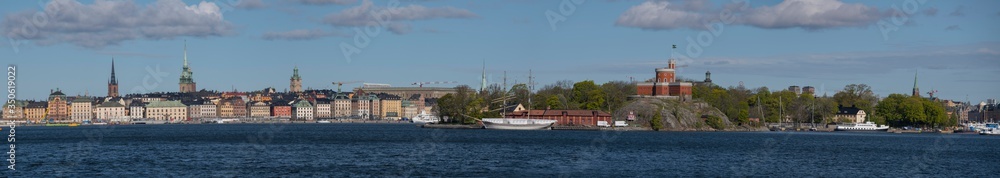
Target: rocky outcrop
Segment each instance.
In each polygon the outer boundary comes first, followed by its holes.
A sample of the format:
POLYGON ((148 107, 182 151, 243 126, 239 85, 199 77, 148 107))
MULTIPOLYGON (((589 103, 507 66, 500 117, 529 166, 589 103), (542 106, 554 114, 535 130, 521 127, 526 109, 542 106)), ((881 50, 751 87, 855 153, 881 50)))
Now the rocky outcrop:
POLYGON ((711 106, 706 103, 694 101, 682 101, 671 99, 645 98, 637 98, 613 114, 615 118, 627 118, 630 111, 635 114, 636 120, 632 124, 641 125, 650 129, 650 121, 654 116, 656 112, 660 112, 662 127, 661 131, 768 131, 763 127, 753 127, 743 126, 734 123, 719 110, 711 106))

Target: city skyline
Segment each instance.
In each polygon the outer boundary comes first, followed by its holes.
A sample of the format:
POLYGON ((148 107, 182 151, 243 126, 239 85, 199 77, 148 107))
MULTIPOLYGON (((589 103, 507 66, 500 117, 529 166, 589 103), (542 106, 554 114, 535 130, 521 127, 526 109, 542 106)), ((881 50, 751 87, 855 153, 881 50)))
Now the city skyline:
MULTIPOLYGON (((0 44, 0 54, 14 59, 7 63, 18 65, 18 99, 46 99, 48 89, 61 88, 67 95, 104 93, 113 57, 121 94, 131 94, 149 76, 156 85, 143 88, 148 92, 176 92, 182 66, 182 53, 187 53, 198 89, 251 91, 271 87, 284 91, 295 67, 301 69, 302 89, 337 89, 331 82, 361 80, 407 87, 413 82, 454 81, 471 86, 479 86, 483 60, 491 83, 499 83, 505 70, 509 83, 526 81, 528 69, 533 70, 539 87, 561 80, 594 80, 599 83, 614 80, 645 80, 655 67, 665 67, 669 57, 687 56, 690 60, 680 60, 679 77, 701 80, 710 69, 715 84, 734 87, 742 82, 749 88, 765 86, 773 90, 781 90, 791 85, 816 87, 818 95, 831 95, 848 83, 869 84, 877 94, 884 97, 891 93, 910 94, 913 74, 919 70, 921 92, 937 90, 940 98, 976 102, 999 96, 1000 81, 995 76, 1000 73, 1000 41, 998 24, 985 19, 1000 17, 1000 11, 988 9, 993 1, 930 1, 919 6, 907 23, 887 35, 880 32, 879 22, 892 22, 891 16, 882 15, 901 2, 815 1, 804 5, 840 5, 875 12, 847 21, 822 22, 823 15, 809 17, 803 21, 790 20, 767 23, 755 21, 765 17, 754 12, 794 5, 793 1, 751 1, 745 18, 728 25, 724 24, 698 57, 690 53, 688 38, 699 39, 702 32, 712 32, 695 21, 635 18, 642 15, 679 13, 696 20, 725 9, 722 1, 628 1, 620 2, 588 1, 577 5, 572 14, 564 14, 565 21, 547 23, 546 12, 559 13, 560 2, 552 2, 550 6, 529 6, 519 2, 464 2, 459 1, 421 2, 403 1, 400 6, 407 11, 377 36, 359 53, 348 60, 339 46, 354 41, 353 30, 368 19, 346 19, 350 13, 385 6, 385 2, 356 1, 351 3, 308 6, 291 1, 269 2, 243 0, 241 4, 230 5, 207 2, 161 0, 157 1, 95 1, 63 6, 84 14, 103 7, 137 7, 134 12, 177 12, 192 20, 191 25, 209 25, 210 31, 180 30, 172 32, 129 31, 138 35, 119 39, 103 36, 120 28, 100 27, 90 34, 81 29, 39 29, 38 38, 24 39, 9 35, 18 30, 19 18, 41 9, 36 4, 20 2, 0 8, 5 16, 2 27, 7 43, 0 44), (497 29, 483 28, 487 24, 505 24, 511 27, 497 29), (538 11, 532 15, 509 15, 518 10, 538 11), (270 15, 277 16, 259 23, 252 20, 270 15), (206 14, 218 21, 198 21, 206 14), (496 9, 486 8, 483 4, 499 4, 496 9), (191 49, 182 50, 186 39, 191 49), (678 45, 677 51, 671 52, 670 45, 678 45), (91 37, 90 42, 75 37, 91 37)), ((75 25, 69 20, 52 19, 51 24, 75 25)), ((837 11, 819 8, 819 12, 833 13, 837 11)), ((136 27, 157 27, 142 23, 136 27)))

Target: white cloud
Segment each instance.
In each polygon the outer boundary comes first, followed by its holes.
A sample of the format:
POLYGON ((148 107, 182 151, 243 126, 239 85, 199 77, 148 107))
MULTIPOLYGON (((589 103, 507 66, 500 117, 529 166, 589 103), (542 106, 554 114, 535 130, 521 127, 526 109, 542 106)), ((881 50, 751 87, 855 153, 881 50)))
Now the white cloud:
POLYGON ((667 1, 646 1, 639 5, 630 8, 620 15, 615 24, 619 26, 625 26, 651 30, 659 30, 683 28, 701 29, 705 27, 702 22, 710 18, 712 13, 708 13, 701 11, 705 9, 705 1, 689 1, 688 4, 678 4, 667 1))
POLYGON ((877 8, 868 6, 861 4, 850 4, 844 3, 838 0, 786 0, 774 6, 767 6, 755 8, 747 12, 742 21, 743 24, 761 28, 791 28, 818 29, 844 27, 865 27, 873 24, 880 19, 889 17, 889 13, 880 12, 877 8))
POLYGON ((418 5, 410 5, 402 7, 390 8, 374 6, 371 1, 365 0, 360 5, 340 11, 340 12, 327 15, 323 20, 324 23, 337 27, 357 27, 372 24, 378 24, 378 19, 371 14, 389 14, 386 19, 388 20, 387 28, 392 32, 398 34, 402 34, 411 31, 410 25, 400 21, 411 21, 437 19, 452 18, 474 18, 479 16, 467 10, 450 7, 446 7, 430 8, 418 5))
POLYGON ((347 36, 341 33, 330 31, 326 31, 318 29, 309 30, 305 29, 301 29, 297 30, 294 30, 282 32, 268 32, 262 35, 262 38, 266 40, 310 40, 317 39, 325 37, 334 36, 347 36))
POLYGON ((98 0, 91 4, 83 4, 74 0, 62 0, 49 2, 41 13, 48 16, 46 23, 36 23, 32 21, 37 11, 32 10, 9 14, 5 16, 0 27, 5 37, 15 40, 30 40, 39 45, 49 45, 67 43, 88 48, 102 48, 109 45, 117 45, 124 41, 143 39, 159 40, 185 36, 201 37, 220 36, 231 33, 232 29, 231 24, 224 19, 219 7, 215 3, 205 2, 189 6, 178 0, 159 0, 144 8, 137 5, 132 1, 120 1, 98 0))
POLYGON ((353 4, 357 2, 357 0, 288 0, 290 1, 299 3, 303 4, 314 5, 322 5, 335 4, 340 5, 353 4))
POLYGON ((700 0, 686 1, 682 3, 675 1, 654 1, 650 0, 632 7, 622 13, 616 21, 616 25, 621 26, 634 27, 651 30, 667 30, 683 28, 696 29, 704 29, 707 22, 720 21, 722 12, 735 14, 735 24, 744 25, 767 29, 798 28, 811 30, 846 27, 862 27, 869 26, 881 19, 890 17, 891 13, 861 4, 849 4, 836 0, 786 0, 774 6, 762 6, 749 8, 740 2, 725 4, 715 7, 708 1, 700 0))

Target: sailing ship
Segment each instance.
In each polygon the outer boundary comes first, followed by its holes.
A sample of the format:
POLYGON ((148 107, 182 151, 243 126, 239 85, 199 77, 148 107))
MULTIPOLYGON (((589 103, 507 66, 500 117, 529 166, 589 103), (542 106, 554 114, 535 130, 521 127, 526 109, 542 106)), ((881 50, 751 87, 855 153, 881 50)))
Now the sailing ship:
MULTIPOLYGON (((557 122, 556 120, 546 119, 534 119, 530 118, 530 113, 529 111, 527 117, 523 118, 486 118, 480 119, 485 129, 515 130, 537 130, 548 129, 557 122)), ((529 70, 529 84, 532 84, 531 72, 529 70)), ((528 99, 529 105, 528 103, 529 110, 530 112, 531 100, 529 95, 528 99)), ((483 82, 485 86, 485 71, 484 73, 483 82)))

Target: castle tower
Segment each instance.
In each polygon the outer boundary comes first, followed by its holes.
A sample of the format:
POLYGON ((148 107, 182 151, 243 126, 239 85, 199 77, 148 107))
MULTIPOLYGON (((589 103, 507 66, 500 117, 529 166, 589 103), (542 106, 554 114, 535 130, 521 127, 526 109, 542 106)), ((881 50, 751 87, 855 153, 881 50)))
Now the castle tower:
POLYGON ((193 80, 193 73, 190 68, 188 64, 186 49, 186 42, 185 40, 184 51, 184 62, 183 64, 182 73, 179 80, 179 92, 184 93, 186 93, 195 92, 196 88, 196 84, 193 80))
POLYGON ((108 92, 107 96, 110 97, 117 97, 119 96, 118 87, 118 83, 115 74, 114 58, 112 58, 111 76, 110 77, 108 84, 108 92))
POLYGON ((293 75, 290 79, 290 87, 291 92, 302 92, 301 79, 301 78, 299 75, 297 65, 293 70, 293 75))

